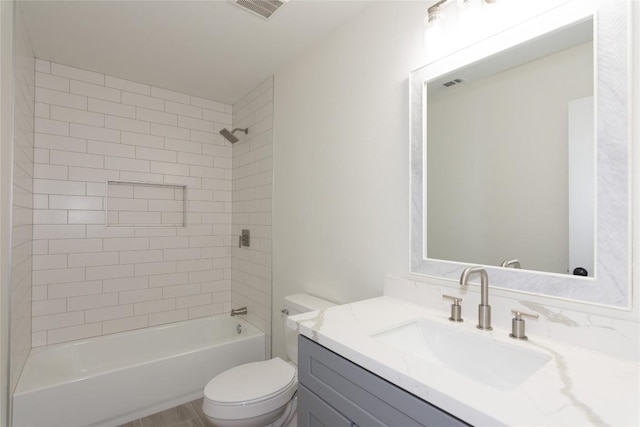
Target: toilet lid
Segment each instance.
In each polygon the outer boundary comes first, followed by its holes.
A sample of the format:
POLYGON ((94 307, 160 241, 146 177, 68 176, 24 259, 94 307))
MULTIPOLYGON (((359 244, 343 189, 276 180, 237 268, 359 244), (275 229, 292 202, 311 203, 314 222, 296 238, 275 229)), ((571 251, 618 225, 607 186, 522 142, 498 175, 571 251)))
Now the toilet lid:
POLYGON ((223 404, 245 403, 267 398, 282 391, 295 382, 295 367, 277 357, 269 360, 244 364, 235 367, 223 372, 212 379, 206 386, 204 392, 206 398, 211 401, 223 404))

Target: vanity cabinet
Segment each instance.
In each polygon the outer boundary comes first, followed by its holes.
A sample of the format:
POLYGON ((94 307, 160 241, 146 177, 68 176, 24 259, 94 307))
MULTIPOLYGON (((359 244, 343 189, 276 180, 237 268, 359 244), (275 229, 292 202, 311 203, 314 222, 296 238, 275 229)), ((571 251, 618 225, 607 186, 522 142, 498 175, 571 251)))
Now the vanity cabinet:
POLYGON ((305 337, 300 334, 299 338, 298 367, 299 371, 298 406, 298 427, 309 427, 396 426, 409 427, 417 426, 440 427, 462 427, 468 424, 398 387, 305 337))

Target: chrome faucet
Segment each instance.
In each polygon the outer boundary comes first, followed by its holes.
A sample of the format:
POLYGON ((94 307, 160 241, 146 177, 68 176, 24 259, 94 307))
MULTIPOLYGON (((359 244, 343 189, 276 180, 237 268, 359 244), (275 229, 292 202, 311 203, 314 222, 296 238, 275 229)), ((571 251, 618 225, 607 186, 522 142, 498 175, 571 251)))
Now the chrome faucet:
POLYGON ((239 307, 241 308, 233 309, 231 311, 231 316, 242 315, 246 315, 248 312, 247 307, 239 307))
POLYGON ((491 307, 488 303, 488 273, 481 267, 468 267, 463 272, 460 279, 460 286, 467 286, 469 278, 472 274, 479 273, 481 277, 481 303, 479 304, 478 321, 477 329, 492 330, 491 321, 491 307))
POLYGON ((522 268, 521 267, 521 265, 518 259, 513 259, 509 260, 505 260, 501 263, 500 267, 509 268, 507 267, 512 267, 518 269, 522 268))

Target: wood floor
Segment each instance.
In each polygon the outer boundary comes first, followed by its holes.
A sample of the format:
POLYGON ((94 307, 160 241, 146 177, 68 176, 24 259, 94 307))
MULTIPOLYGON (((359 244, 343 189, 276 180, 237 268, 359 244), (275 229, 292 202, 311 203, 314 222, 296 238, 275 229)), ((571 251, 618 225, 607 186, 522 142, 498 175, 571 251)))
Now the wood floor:
POLYGON ((119 427, 210 427, 211 425, 207 420, 205 416, 202 412, 202 399, 199 399, 137 420, 135 420, 119 427))

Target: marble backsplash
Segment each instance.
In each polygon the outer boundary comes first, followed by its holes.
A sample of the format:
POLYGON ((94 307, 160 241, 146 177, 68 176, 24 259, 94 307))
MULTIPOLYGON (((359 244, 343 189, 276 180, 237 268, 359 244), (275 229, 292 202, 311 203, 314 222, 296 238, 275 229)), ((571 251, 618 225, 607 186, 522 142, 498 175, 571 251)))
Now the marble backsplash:
MULTIPOLYGON (((489 296, 489 303, 492 307, 492 321, 494 329, 503 329, 507 335, 511 329, 512 309, 528 313, 539 314, 539 320, 526 320, 526 333, 530 336, 539 336, 584 348, 631 360, 640 360, 640 324, 634 319, 629 320, 628 311, 604 308, 601 314, 591 306, 547 298, 490 287, 489 296), (606 314, 607 310, 616 310, 620 316, 606 314)), ((414 303, 429 308, 442 311, 442 315, 449 317, 451 301, 443 299, 442 295, 449 295, 462 298, 462 316, 465 322, 477 323, 478 307, 480 300, 480 287, 473 284, 465 288, 451 281, 427 277, 420 278, 386 275, 384 279, 384 295, 414 303)))

